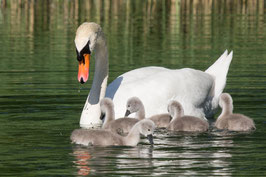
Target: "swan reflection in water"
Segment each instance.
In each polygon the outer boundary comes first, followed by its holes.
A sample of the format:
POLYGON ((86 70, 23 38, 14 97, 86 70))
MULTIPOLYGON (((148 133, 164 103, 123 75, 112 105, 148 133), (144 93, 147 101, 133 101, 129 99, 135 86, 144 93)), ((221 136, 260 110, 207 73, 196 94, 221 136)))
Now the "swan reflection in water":
POLYGON ((89 152, 86 148, 78 148, 74 149, 74 151, 73 156, 77 159, 74 161, 73 162, 75 166, 78 170, 77 175, 80 175, 85 176, 89 174, 90 172, 89 161, 91 158, 91 156, 89 152))
MULTIPOLYGON (((208 176, 213 175, 219 175, 230 176, 231 174, 230 170, 228 170, 231 164, 231 158, 232 156, 228 147, 233 147, 234 145, 232 138, 226 138, 220 137, 221 135, 210 132, 202 134, 197 133, 193 133, 169 132, 167 132, 155 134, 156 137, 154 141, 161 144, 155 144, 153 154, 153 159, 157 159, 155 165, 155 174, 176 174, 185 176, 204 175, 208 176), (160 141, 156 139, 159 137, 160 141)), ((163 129, 159 131, 167 131, 163 129)))
POLYGON ((73 146, 73 153, 70 155, 73 155, 75 159, 73 162, 75 167, 77 168, 76 176, 85 176, 91 174, 110 174, 128 173, 126 174, 134 173, 138 173, 141 171, 135 171, 131 169, 133 166, 137 168, 153 168, 152 160, 152 156, 153 146, 147 145, 139 145, 136 147, 94 147, 92 146, 88 147, 77 145, 73 146))
POLYGON ((214 131, 202 134, 194 133, 184 133, 170 132, 163 129, 156 130, 154 140, 155 144, 152 146, 145 143, 144 142, 135 147, 89 147, 74 145, 73 148, 73 156, 77 159, 73 162, 77 169, 77 175, 100 174, 121 174, 162 175, 172 174, 185 175, 215 175, 232 176, 230 168, 232 164, 231 148, 236 146, 233 141, 234 133, 226 131, 214 131))

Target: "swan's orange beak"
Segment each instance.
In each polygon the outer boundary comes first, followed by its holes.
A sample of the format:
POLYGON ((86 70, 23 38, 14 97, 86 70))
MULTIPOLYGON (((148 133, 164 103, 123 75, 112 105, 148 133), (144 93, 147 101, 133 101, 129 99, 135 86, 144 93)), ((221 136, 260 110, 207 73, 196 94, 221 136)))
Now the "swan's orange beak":
POLYGON ((80 61, 79 62, 78 78, 78 80, 81 84, 85 83, 88 79, 89 75, 89 70, 90 58, 90 54, 84 54, 83 57, 84 55, 84 60, 80 61))

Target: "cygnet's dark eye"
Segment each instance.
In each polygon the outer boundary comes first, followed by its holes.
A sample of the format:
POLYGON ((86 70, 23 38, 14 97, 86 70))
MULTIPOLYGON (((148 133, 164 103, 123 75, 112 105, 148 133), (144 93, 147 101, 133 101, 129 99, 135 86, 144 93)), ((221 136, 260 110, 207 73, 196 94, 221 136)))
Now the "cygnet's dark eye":
POLYGON ((150 131, 150 129, 147 130, 150 131))

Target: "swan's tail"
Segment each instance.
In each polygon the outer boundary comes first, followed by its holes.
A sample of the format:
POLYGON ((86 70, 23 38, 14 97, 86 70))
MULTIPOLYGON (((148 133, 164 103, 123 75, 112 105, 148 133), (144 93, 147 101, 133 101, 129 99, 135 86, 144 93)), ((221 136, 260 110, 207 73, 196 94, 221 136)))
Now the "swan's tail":
POLYGON ((225 50, 225 51, 214 64, 209 67, 205 72, 213 76, 215 80, 214 94, 214 98, 216 98, 218 99, 220 95, 223 91, 226 84, 227 73, 228 73, 229 68, 233 55, 233 51, 230 52, 228 56, 228 50, 225 50))

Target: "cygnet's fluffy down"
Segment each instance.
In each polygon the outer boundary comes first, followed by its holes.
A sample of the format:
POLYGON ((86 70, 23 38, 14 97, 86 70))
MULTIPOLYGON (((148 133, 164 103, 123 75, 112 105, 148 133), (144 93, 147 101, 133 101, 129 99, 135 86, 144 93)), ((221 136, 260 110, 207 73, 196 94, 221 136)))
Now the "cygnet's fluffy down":
POLYGON ((153 144, 153 137, 152 135, 154 131, 155 127, 154 123, 150 120, 145 120, 140 121, 133 126, 128 135, 124 137, 112 132, 108 130, 103 130, 81 129, 77 129, 73 131, 70 138, 72 142, 72 143, 79 144, 87 146, 89 145, 100 146, 135 146, 139 143, 140 139, 140 134, 141 134, 147 137, 150 143, 153 144))
POLYGON ((131 129, 139 120, 144 119, 142 118, 138 119, 130 118, 125 118, 127 117, 115 119, 114 106, 114 105, 111 99, 109 98, 103 98, 101 101, 100 105, 102 113, 105 115, 105 119, 103 125, 103 129, 109 130, 113 132, 121 135, 125 135, 128 134, 131 129))
MULTIPOLYGON (((137 119, 141 119, 145 118, 145 109, 143 104, 141 100, 137 97, 131 97, 127 102, 127 107, 126 116, 132 113, 136 113, 136 117, 137 119)), ((166 128, 169 124, 172 118, 171 118, 170 114, 164 113, 166 114, 159 114, 149 117, 148 119, 152 120, 155 123, 156 127, 161 128, 166 128)))
POLYGON ((221 114, 217 119, 215 123, 215 126, 219 129, 227 129, 231 131, 247 131, 254 130, 256 129, 253 120, 246 116, 242 114, 233 114, 233 101, 231 96, 227 93, 222 93, 219 100, 219 104, 222 109, 222 113, 221 114))
POLYGON ((176 131, 195 132, 203 132, 208 130, 209 126, 209 125, 207 121, 200 118, 195 117, 191 116, 186 116, 184 115, 184 111, 182 105, 178 102, 174 100, 170 102, 168 106, 168 110, 172 117, 173 118, 167 128, 169 130, 176 131))
POLYGON ((153 121, 155 123, 156 127, 161 128, 167 128, 172 119, 171 115, 167 113, 163 114, 159 114, 149 117, 149 119, 153 121))

